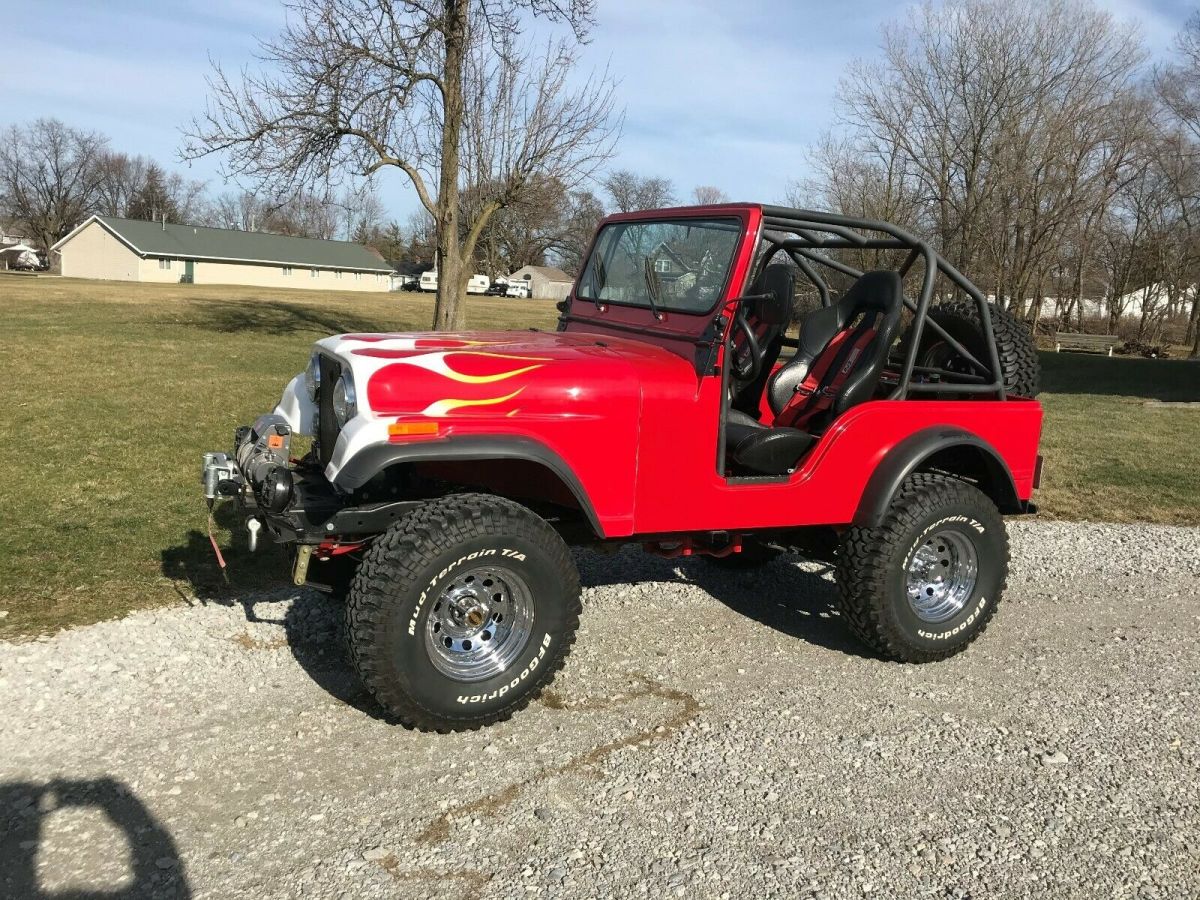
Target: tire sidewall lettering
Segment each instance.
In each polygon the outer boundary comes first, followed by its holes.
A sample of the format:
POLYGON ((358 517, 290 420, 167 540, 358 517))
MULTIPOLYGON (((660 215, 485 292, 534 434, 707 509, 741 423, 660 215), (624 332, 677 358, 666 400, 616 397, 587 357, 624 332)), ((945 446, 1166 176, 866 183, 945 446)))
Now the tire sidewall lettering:
POLYGON ((519 675, 513 678, 509 683, 504 685, 488 694, 460 695, 456 696, 456 702, 463 705, 473 704, 501 698, 511 690, 516 688, 531 675, 535 672, 551 646, 552 636, 547 632, 540 643, 538 652, 521 671, 519 675))
POLYGON ((507 547, 478 550, 460 557, 432 577, 420 594, 408 622, 407 633, 409 637, 417 637, 417 625, 428 599, 437 595, 439 585, 457 570, 470 562, 483 558, 500 556, 507 560, 526 561, 526 556, 523 552, 507 547))
POLYGON ((982 521, 969 513, 949 513, 944 509, 927 518, 901 556, 897 576, 891 580, 893 594, 891 606, 898 623, 914 643, 933 650, 968 642, 973 634, 987 618, 1002 585, 1002 576, 998 573, 1003 566, 1003 557, 998 555, 996 526, 982 521), (931 533, 949 530, 959 532, 972 543, 978 558, 978 570, 976 583, 962 610, 947 621, 935 624, 920 619, 911 608, 907 595, 907 573, 915 555, 931 533))
POLYGON ((430 563, 408 594, 408 599, 398 604, 387 627, 390 662, 396 676, 406 685, 405 689, 431 707, 449 705, 477 714, 508 705, 538 680, 548 658, 556 655, 570 600, 563 596, 563 584, 553 576, 553 567, 539 546, 520 537, 478 535, 448 548, 440 558, 430 563), (525 580, 533 606, 533 631, 528 637, 524 648, 508 669, 478 683, 456 681, 435 669, 424 641, 427 621, 440 594, 462 570, 490 563, 508 567, 525 580))

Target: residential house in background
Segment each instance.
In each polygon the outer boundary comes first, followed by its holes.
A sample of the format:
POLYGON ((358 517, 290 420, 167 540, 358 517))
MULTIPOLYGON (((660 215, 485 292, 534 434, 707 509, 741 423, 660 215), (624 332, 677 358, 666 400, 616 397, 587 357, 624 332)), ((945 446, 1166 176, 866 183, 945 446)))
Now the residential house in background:
POLYGON ((521 267, 507 277, 509 283, 525 281, 530 287, 530 296, 538 299, 561 300, 566 298, 573 287, 574 279, 559 268, 546 266, 530 266, 521 267))
POLYGON ((93 215, 53 246, 50 251, 61 256, 61 275, 68 277, 164 283, 229 284, 264 287, 387 292, 391 287, 392 268, 379 255, 360 244, 224 229, 93 215))

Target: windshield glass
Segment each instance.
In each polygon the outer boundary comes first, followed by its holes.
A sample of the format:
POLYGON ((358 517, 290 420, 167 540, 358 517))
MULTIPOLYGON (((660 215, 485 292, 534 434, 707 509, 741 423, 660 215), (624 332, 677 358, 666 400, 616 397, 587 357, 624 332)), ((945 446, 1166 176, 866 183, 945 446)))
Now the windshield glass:
POLYGON ((711 310, 724 290, 742 227, 738 219, 676 219, 665 221, 620 222, 604 226, 580 280, 577 295, 580 299, 692 313, 705 313, 711 310))

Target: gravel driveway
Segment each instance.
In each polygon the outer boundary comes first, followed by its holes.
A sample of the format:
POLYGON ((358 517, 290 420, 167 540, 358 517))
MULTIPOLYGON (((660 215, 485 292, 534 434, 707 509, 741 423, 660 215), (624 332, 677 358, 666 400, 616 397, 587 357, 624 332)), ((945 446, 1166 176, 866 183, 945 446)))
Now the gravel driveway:
POLYGON ((436 737, 383 723, 347 671, 338 635, 339 609, 319 594, 282 592, 232 606, 206 605, 142 613, 32 643, 0 645, 0 896, 82 896, 339 897, 990 897, 1198 897, 1200 889, 1200 529, 1013 522, 1014 567, 1006 602, 986 635, 963 656, 918 668, 861 656, 833 612, 834 586, 819 567, 786 559, 749 576, 625 551, 614 557, 582 556, 585 614, 579 644, 549 694, 508 723, 472 734, 436 737))

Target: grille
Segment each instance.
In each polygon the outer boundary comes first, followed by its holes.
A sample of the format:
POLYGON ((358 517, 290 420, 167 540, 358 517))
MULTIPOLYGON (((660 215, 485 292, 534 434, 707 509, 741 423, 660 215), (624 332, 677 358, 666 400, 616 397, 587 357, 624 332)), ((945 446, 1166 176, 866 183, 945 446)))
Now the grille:
POLYGON ((323 354, 320 357, 320 385, 318 399, 318 457, 322 466, 328 465, 332 457, 339 430, 333 408, 333 399, 334 387, 342 372, 342 366, 335 360, 323 354))

